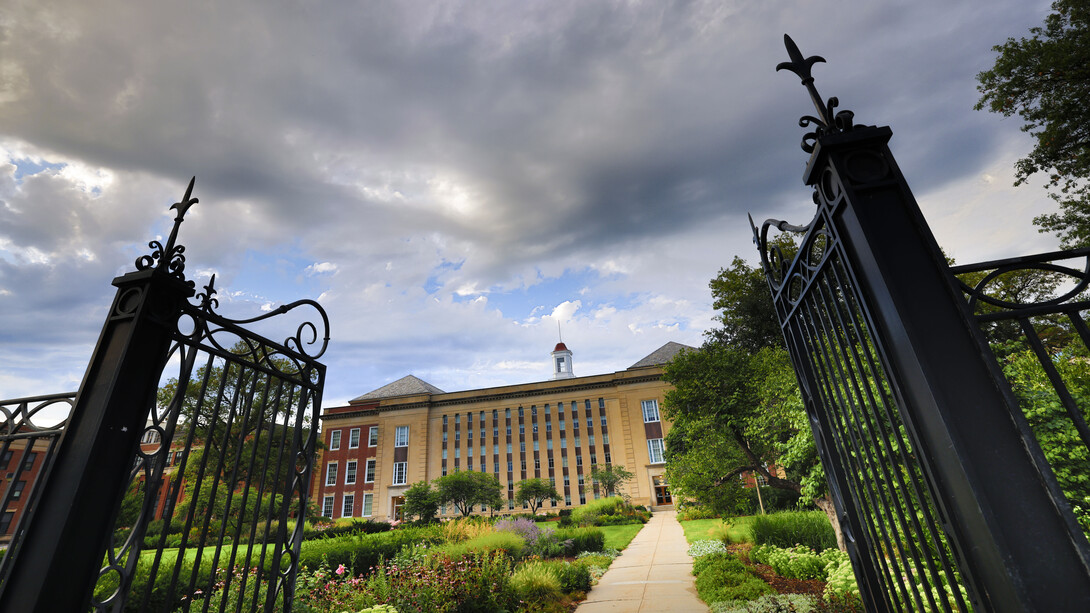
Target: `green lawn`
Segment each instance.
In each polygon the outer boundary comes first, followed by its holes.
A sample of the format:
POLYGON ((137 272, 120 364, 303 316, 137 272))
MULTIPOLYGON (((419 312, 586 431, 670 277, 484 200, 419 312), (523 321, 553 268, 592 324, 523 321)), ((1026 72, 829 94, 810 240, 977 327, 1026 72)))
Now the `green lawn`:
POLYGON ((728 525, 727 532, 733 542, 743 542, 752 541, 752 535, 749 527, 755 516, 744 516, 724 519, 708 519, 681 521, 686 540, 691 544, 695 541, 719 537, 718 527, 724 524, 728 525))
POLYGON ((644 526, 643 524, 627 524, 623 525, 603 526, 599 527, 605 534, 605 547, 620 550, 626 548, 636 535, 644 526))

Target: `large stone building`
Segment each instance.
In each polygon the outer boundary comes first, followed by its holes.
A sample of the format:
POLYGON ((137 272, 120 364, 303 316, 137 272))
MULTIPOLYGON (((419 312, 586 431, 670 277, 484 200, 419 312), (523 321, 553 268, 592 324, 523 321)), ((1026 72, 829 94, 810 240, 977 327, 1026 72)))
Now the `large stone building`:
MULTIPOLYGON (((553 480, 561 499, 545 505, 544 511, 575 507, 602 495, 589 477, 592 464, 622 466, 636 475, 623 488, 635 504, 660 506, 672 504, 664 475, 663 442, 670 425, 661 419, 660 406, 668 386, 662 379, 662 365, 687 346, 670 342, 624 370, 608 374, 575 377, 571 351, 561 342, 552 350, 552 379, 538 382, 448 393, 411 375, 351 400, 347 406, 329 408, 323 412, 321 437, 326 448, 320 454, 313 493, 322 516, 398 519, 405 490, 415 482, 434 479, 458 470, 476 470, 493 474, 502 484, 509 512, 523 512, 513 500, 518 481, 539 477, 553 480)), ((455 511, 448 507, 441 512, 449 516, 455 511)))

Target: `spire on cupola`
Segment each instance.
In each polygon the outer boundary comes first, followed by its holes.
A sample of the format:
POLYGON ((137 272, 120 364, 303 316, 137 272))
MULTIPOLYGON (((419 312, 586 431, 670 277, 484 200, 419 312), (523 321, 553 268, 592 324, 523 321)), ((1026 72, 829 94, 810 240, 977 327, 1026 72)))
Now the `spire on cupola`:
MULTIPOLYGON (((572 353, 563 342, 561 336, 559 341, 552 352, 553 372, 552 380, 566 379, 574 377, 572 365, 572 353)), ((558 321, 558 336, 560 333, 560 325, 558 321)))

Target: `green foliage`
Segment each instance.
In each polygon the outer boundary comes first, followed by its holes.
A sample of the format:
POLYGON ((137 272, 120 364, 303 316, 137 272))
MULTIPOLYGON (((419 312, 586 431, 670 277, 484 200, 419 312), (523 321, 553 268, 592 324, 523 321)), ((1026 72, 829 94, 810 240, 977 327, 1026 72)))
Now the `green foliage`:
POLYGON ((624 483, 632 479, 636 475, 622 466, 609 464, 602 466, 595 464, 591 466, 590 478, 592 482, 600 486, 603 490, 605 497, 612 497, 620 491, 624 483))
POLYGON ((510 578, 510 586, 524 606, 530 610, 546 610, 563 597, 560 580, 546 565, 539 562, 530 562, 519 567, 510 578))
POLYGON ((818 510, 808 512, 784 512, 754 517, 751 528, 756 545, 769 544, 781 547, 791 547, 795 545, 804 545, 818 551, 837 547, 835 535, 826 515, 818 510))
POLYGON ((1009 116, 1018 114, 1025 123, 1021 129, 1033 135, 1036 142, 1032 151, 1016 163, 1017 186, 1036 173, 1045 172, 1048 176, 1047 188, 1052 197, 1060 203, 1060 213, 1041 215, 1034 220, 1043 230, 1058 233, 1065 248, 1090 245, 1090 157, 1090 108, 1085 103, 1090 83, 1090 6, 1079 0, 1057 0, 1052 5, 1053 12, 1046 17, 1044 26, 1030 29, 1031 38, 1011 39, 993 48, 998 54, 993 68, 977 74, 981 97, 976 107, 1009 116))
POLYGON ((605 548, 605 534, 602 529, 593 527, 584 527, 580 528, 558 529, 553 532, 558 540, 571 540, 572 544, 569 551, 570 556, 584 552, 602 552, 605 548))
POLYGON ((405 545, 424 543, 435 544, 442 541, 439 527, 413 528, 409 527, 377 534, 360 534, 324 539, 304 541, 301 547, 299 562, 300 567, 318 568, 327 564, 335 567, 343 563, 350 571, 357 573, 367 573, 371 567, 377 567, 382 559, 393 559, 405 545))
POLYGON ((769 347, 755 353, 719 344, 708 343, 698 351, 683 352, 666 365, 664 379, 673 384, 674 389, 666 393, 663 414, 674 422, 666 441, 667 476, 673 490, 682 497, 692 500, 720 515, 745 514, 751 512, 740 476, 747 471, 759 471, 771 486, 797 493, 806 486, 815 497, 824 494, 824 481, 786 350, 769 347), (768 472, 766 466, 778 462, 788 469, 788 478, 781 478, 768 472), (804 485, 794 476, 801 473, 808 481, 804 485))
POLYGON ((451 504, 465 517, 469 516, 474 505, 482 505, 495 507, 497 500, 502 498, 502 486, 494 476, 486 473, 474 471, 457 471, 435 479, 434 483, 440 504, 451 504))
POLYGON ((720 553, 725 553, 726 549, 722 541, 718 540, 699 540, 692 543, 687 552, 689 556, 695 559, 711 554, 720 553))
POLYGON ((677 515, 678 521, 687 521, 717 518, 721 516, 712 509, 696 503, 691 503, 683 506, 678 510, 677 515))
POLYGON ((812 613, 820 610, 817 602, 813 597, 801 594, 777 594, 773 595, 766 595, 748 602, 742 601, 713 603, 710 607, 712 613, 812 613))
POLYGON ((777 574, 784 577, 805 580, 815 579, 823 580, 827 577, 825 569, 827 562, 810 548, 802 545, 789 548, 776 548, 767 555, 768 563, 777 574))
MULTIPOLYGON (((1086 467, 1090 465, 1090 450, 1083 444, 1075 425, 1036 357, 1031 351, 1026 350, 1008 354, 1003 365, 1005 374, 1010 382, 1021 407, 1061 487, 1072 506, 1076 518, 1086 532, 1090 535, 1090 473, 1086 467)), ((1090 365, 1086 357, 1066 352, 1056 353, 1052 363, 1065 383, 1077 407, 1083 408, 1084 418, 1088 417, 1085 407, 1090 406, 1090 365)))
POLYGON ((520 481, 517 486, 515 496, 515 501, 519 503, 528 504, 530 508, 530 514, 534 516, 545 500, 556 500, 560 497, 551 481, 543 478, 534 478, 520 481))
POLYGON ((473 552, 482 552, 501 551, 511 558, 516 560, 520 558, 527 542, 518 535, 511 532, 501 531, 496 531, 457 543, 449 543, 438 548, 439 551, 451 557, 461 557, 473 552))
POLYGON ((713 603, 723 601, 752 600, 766 594, 770 594, 775 591, 766 583, 750 571, 737 559, 726 553, 715 553, 698 558, 694 565, 693 572, 696 576, 696 588, 701 599, 708 603, 713 603))
POLYGON ((368 581, 368 587, 385 602, 403 613, 462 612, 487 612, 512 610, 516 607, 512 591, 508 588, 512 565, 510 558, 498 551, 478 551, 454 558, 443 555, 423 556, 406 565, 383 565, 368 581))
POLYGON ((421 481, 411 485, 404 493, 404 502, 402 508, 402 513, 406 519, 418 517, 422 520, 431 520, 435 518, 441 504, 438 492, 432 489, 428 481, 421 481))
POLYGON ((835 597, 860 599, 860 593, 852 566, 849 560, 845 559, 831 564, 827 569, 826 587, 824 593, 827 599, 835 597))
POLYGON ((715 319, 723 326, 707 333, 710 339, 717 343, 731 345, 750 352, 756 352, 769 347, 783 347, 783 337, 772 304, 767 282, 760 268, 750 267, 742 258, 735 256, 729 268, 721 269, 716 278, 709 283, 713 299, 713 307, 720 312, 715 319))
POLYGON ((304 528, 303 539, 308 540, 324 538, 331 538, 348 535, 359 534, 375 534, 392 530, 392 524, 382 521, 375 521, 368 519, 358 519, 354 518, 346 521, 342 519, 332 524, 321 524, 304 528), (320 525, 323 529, 317 529, 320 525))

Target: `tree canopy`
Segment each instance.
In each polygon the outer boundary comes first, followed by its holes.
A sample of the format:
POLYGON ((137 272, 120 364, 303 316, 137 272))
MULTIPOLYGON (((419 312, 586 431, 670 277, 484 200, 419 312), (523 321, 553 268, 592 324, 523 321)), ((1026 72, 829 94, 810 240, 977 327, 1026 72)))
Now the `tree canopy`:
POLYGON ((440 503, 438 492, 432 489, 428 481, 421 481, 411 485, 404 493, 404 502, 401 510, 404 517, 409 518, 416 517, 425 521, 434 519, 439 509, 440 503))
POLYGON ((546 500, 555 500, 560 497, 556 490, 555 486, 547 479, 541 478, 534 478, 520 481, 516 489, 515 499, 517 502, 529 505, 531 514, 535 514, 546 500))
POLYGON ((490 506, 494 508, 496 502, 501 496, 502 486, 495 477, 486 473, 473 471, 456 471, 434 480, 439 504, 451 504, 464 516, 468 517, 472 511, 474 505, 490 506))
POLYGON ((605 497, 611 497, 618 493, 625 482, 632 479, 635 475, 621 466, 609 464, 602 466, 596 464, 591 466, 591 470, 590 477, 592 481, 600 486, 604 491, 603 493, 605 497))
POLYGON ((977 75, 981 97, 976 107, 1009 116, 1017 114, 1025 122, 1022 129, 1035 137, 1034 150, 1016 163, 1016 185, 1024 183, 1029 177, 1039 172, 1047 173, 1049 194, 1060 204, 1060 212, 1038 216, 1034 221, 1044 231, 1057 233, 1064 248, 1090 245, 1090 135, 1090 105, 1085 104, 1090 95, 1090 4, 1084 0, 1056 0, 1042 27, 1030 28, 1030 38, 1010 39, 993 49, 999 53, 993 67, 977 75))

